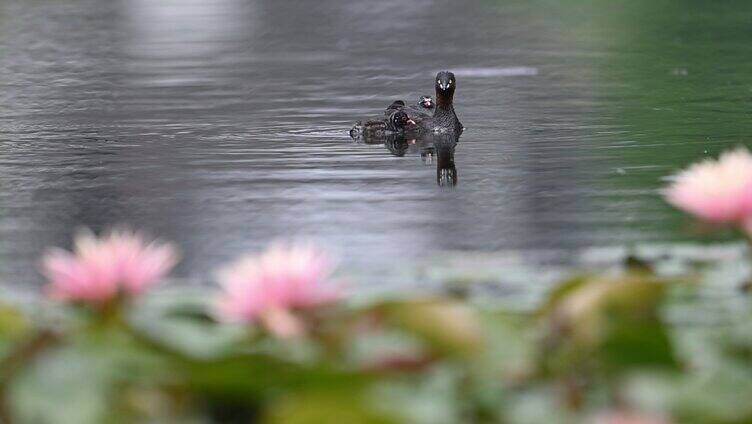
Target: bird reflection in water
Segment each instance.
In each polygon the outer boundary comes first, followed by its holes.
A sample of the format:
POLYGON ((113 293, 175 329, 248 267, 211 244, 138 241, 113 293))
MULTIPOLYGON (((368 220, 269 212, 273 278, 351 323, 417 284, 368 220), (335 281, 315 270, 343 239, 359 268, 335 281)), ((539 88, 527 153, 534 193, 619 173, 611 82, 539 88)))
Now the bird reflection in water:
POLYGON ((458 176, 454 158, 455 149, 458 142, 458 136, 450 134, 434 135, 434 147, 436 154, 437 176, 437 184, 440 186, 456 186, 458 181, 458 176))
POLYGON ((393 155, 397 157, 403 157, 408 151, 410 147, 409 142, 405 137, 401 135, 397 136, 393 135, 389 136, 387 140, 385 140, 384 144, 387 149, 393 155))
POLYGON ((459 135, 451 132, 438 134, 427 134, 415 137, 407 136, 403 134, 392 134, 375 137, 358 137, 355 142, 374 145, 383 145, 393 155, 397 157, 403 157, 409 154, 419 154, 424 165, 436 165, 436 180, 438 185, 444 187, 452 187, 458 184, 458 175, 454 159, 455 149, 459 141, 459 135))

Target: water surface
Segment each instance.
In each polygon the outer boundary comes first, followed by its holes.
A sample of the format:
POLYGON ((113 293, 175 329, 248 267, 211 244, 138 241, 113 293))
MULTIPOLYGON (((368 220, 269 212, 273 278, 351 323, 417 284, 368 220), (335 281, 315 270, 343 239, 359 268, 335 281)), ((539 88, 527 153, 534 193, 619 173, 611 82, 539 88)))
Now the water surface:
POLYGON ((513 252, 530 262, 568 262, 577 249, 594 246, 688 240, 684 220, 660 202, 661 177, 689 162, 749 141, 752 55, 752 4, 736 1, 717 3, 673 1, 483 1, 462 3, 440 0, 399 1, 145 0, 0 1, 0 281, 23 286, 40 282, 33 266, 46 245, 67 246, 76 227, 99 229, 123 223, 179 243, 185 258, 177 275, 205 278, 215 266, 244 250, 260 248, 275 237, 310 237, 340 253, 347 264, 372 275, 414 259, 456 250, 513 252), (383 146, 352 143, 346 132, 354 120, 380 112, 391 100, 430 93, 435 72, 444 69, 454 70, 458 77, 457 112, 467 128, 453 154, 459 182, 454 188, 436 185, 436 163, 425 163, 415 147, 398 157, 383 146))

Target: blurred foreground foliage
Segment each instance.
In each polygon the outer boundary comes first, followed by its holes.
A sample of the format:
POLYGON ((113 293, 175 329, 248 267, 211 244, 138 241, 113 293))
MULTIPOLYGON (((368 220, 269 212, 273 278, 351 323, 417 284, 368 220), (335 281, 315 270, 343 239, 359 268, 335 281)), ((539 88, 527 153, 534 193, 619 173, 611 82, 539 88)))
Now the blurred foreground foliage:
POLYGON ((752 329, 752 310, 740 284, 725 287, 712 281, 724 271, 699 269, 668 277, 654 273, 650 264, 631 259, 617 272, 577 275, 554 286, 534 310, 520 312, 438 293, 431 296, 380 299, 342 304, 321 312, 304 338, 278 339, 258 329, 217 323, 205 312, 208 307, 205 295, 178 291, 155 293, 102 315, 51 303, 33 311, 0 303, 0 421, 4 423, 76 424, 97 423, 538 423, 543 422, 752 423, 752 329))

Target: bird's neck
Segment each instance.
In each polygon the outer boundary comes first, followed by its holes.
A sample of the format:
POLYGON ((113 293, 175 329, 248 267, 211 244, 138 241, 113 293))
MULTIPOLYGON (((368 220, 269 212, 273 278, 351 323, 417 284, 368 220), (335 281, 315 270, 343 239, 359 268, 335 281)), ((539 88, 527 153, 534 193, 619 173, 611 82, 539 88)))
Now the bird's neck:
POLYGON ((447 92, 437 92, 437 99, 436 108, 433 115, 435 120, 442 121, 447 121, 451 120, 456 119, 456 116, 453 105, 453 91, 447 92))
POLYGON ((453 105, 453 99, 454 89, 453 88, 449 90, 436 90, 436 96, 437 100, 436 104, 436 108, 434 112, 434 119, 441 121, 447 121, 456 120, 456 116, 453 105))
POLYGON ((436 106, 437 110, 442 109, 453 109, 453 97, 454 91, 453 89, 445 91, 441 91, 437 89, 436 92, 436 106))

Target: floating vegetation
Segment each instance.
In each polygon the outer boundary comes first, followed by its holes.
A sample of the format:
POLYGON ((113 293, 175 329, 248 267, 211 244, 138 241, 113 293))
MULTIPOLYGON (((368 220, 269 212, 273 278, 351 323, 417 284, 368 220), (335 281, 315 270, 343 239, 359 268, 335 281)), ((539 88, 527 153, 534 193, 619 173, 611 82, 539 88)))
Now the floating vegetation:
MULTIPOLYGON (((46 423, 159 422, 182 423, 243 422, 288 423, 529 423, 552 422, 641 423, 744 423, 752 421, 752 338, 748 252, 741 249, 637 249, 623 256, 621 266, 605 270, 574 273, 554 284, 529 307, 503 306, 472 290, 498 274, 468 263, 473 270, 432 275, 443 280, 438 290, 423 295, 375 296, 367 300, 350 297, 347 282, 334 280, 335 262, 324 252, 310 244, 276 244, 259 255, 247 255, 217 273, 217 289, 157 288, 177 261, 177 249, 170 244, 153 242, 136 233, 120 230, 97 237, 89 233, 77 237, 74 251, 51 250, 42 261, 49 299, 31 309, 5 302, 0 306, 0 420, 5 423, 46 423)), ((667 192, 671 202, 710 223, 748 231, 752 182, 728 181, 713 173, 747 175, 744 170, 724 168, 724 162, 748 154, 739 150, 680 174, 667 192)), ((529 273, 527 284, 538 285, 535 273, 529 273)))

